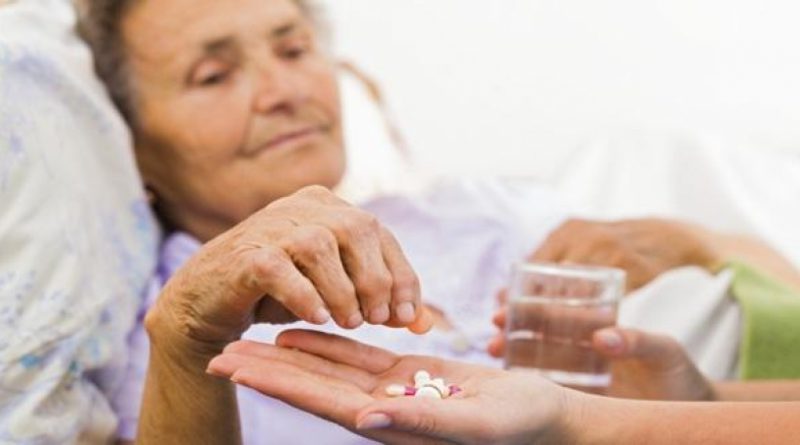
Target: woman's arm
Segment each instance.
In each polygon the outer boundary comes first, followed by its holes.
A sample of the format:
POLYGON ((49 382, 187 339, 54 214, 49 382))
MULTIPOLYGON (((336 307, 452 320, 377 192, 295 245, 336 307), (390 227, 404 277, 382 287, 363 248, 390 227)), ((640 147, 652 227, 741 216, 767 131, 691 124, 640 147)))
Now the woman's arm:
POLYGON ((321 325, 331 318, 344 328, 355 328, 375 312, 367 308, 387 307, 380 319, 371 322, 425 332, 431 322, 424 314, 416 275, 391 234, 369 215, 341 201, 326 189, 310 187, 274 203, 203 246, 169 281, 144 321, 152 345, 137 443, 179 443, 234 444, 241 441, 234 386, 230 383, 206 376, 207 362, 256 322, 280 323, 301 319, 321 325))
POLYGON ((749 236, 716 233, 706 229, 696 229, 701 230, 716 248, 718 257, 725 261, 739 259, 767 273, 773 278, 790 286, 800 293, 800 270, 778 252, 763 241, 749 236))
POLYGON ((219 349, 182 339, 170 331, 175 330, 156 312, 152 312, 147 321, 148 334, 151 340, 149 365, 137 438, 138 444, 185 443, 197 443, 199 437, 205 444, 241 444, 235 389, 231 383, 210 377, 205 371, 209 360, 225 346, 220 344, 219 349))
POLYGON ((618 267, 626 270, 629 290, 635 290, 645 285, 666 271, 683 266, 698 266, 714 273, 728 261, 738 259, 766 272, 772 277, 800 290, 800 270, 762 240, 749 236, 719 233, 701 226, 674 220, 655 219, 636 219, 607 222, 584 220, 569 220, 551 233, 545 241, 531 257, 533 261, 584 263, 618 267))

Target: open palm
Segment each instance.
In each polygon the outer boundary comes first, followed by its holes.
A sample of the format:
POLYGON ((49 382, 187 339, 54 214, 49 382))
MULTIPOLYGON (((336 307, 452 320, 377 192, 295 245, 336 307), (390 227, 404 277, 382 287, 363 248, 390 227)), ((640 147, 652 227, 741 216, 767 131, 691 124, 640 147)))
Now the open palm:
POLYGON ((246 341, 237 342, 226 348, 225 353, 213 360, 208 368, 211 372, 339 424, 364 436, 387 443, 530 443, 532 438, 548 433, 547 426, 553 424, 560 412, 564 390, 532 375, 515 373, 421 356, 402 356, 338 336, 309 331, 293 330, 283 333, 277 340, 277 346, 246 341), (462 388, 463 392, 444 400, 407 397, 387 398, 385 388, 392 383, 412 384, 414 374, 421 369, 462 388))

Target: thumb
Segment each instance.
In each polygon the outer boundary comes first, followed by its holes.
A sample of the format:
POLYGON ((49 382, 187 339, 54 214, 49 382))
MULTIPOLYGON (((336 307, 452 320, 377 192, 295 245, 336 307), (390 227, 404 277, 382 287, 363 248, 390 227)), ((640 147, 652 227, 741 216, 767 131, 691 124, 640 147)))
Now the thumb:
POLYGON ((669 368, 677 364, 683 363, 688 360, 688 356, 680 344, 674 339, 665 335, 655 334, 633 329, 615 328, 607 328, 596 331, 593 335, 593 347, 600 354, 612 360, 629 359, 641 360, 651 366, 663 369, 669 368))
POLYGON ((361 410, 357 417, 355 428, 359 431, 378 429, 389 429, 402 431, 431 439, 441 439, 450 441, 463 442, 469 439, 471 428, 478 422, 472 422, 469 415, 469 409, 460 400, 449 400, 446 406, 439 400, 412 398, 383 399, 375 402, 361 410))

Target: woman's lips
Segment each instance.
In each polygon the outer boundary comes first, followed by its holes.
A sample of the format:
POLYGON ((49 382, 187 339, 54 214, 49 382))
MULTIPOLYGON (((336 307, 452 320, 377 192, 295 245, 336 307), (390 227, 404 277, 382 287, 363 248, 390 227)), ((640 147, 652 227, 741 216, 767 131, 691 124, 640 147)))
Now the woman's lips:
POLYGON ((283 133, 269 140, 259 148, 259 151, 273 150, 282 147, 303 142, 307 139, 312 138, 322 133, 322 127, 310 127, 304 129, 283 133))

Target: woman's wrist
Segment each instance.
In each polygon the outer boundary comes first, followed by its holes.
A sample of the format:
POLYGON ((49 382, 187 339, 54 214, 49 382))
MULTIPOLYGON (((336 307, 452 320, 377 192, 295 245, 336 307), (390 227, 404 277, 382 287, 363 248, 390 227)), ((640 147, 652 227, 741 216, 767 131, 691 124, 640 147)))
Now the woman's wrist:
POLYGON ((173 359, 183 361, 187 360, 196 363, 209 361, 222 352, 228 342, 211 342, 198 340, 191 335, 179 320, 175 320, 169 309, 160 304, 156 304, 148 312, 145 318, 144 326, 150 340, 151 356, 156 355, 151 352, 158 351, 163 356, 167 356, 173 359))
POLYGON ((723 266, 726 260, 724 235, 720 234, 701 226, 686 224, 687 229, 691 232, 694 239, 696 247, 692 251, 689 263, 702 267, 711 273, 717 273, 723 266))

